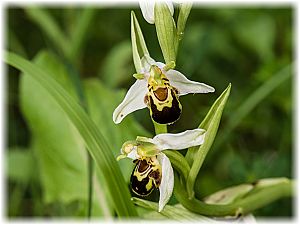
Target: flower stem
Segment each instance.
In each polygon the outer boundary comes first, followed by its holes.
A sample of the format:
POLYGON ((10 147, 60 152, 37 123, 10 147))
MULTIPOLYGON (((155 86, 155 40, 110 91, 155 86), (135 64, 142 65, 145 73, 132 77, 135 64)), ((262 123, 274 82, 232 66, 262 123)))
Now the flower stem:
POLYGON ((168 132, 167 129, 167 125, 165 124, 160 124, 156 123, 152 118, 152 121, 154 125, 156 135, 159 134, 163 133, 167 133, 168 132))
POLYGON ((180 174, 185 180, 185 181, 187 180, 190 169, 190 167, 188 163, 183 155, 176 151, 165 150, 164 152, 170 160, 175 169, 180 172, 180 174))
POLYGON ((175 185, 174 192, 177 200, 186 208, 193 212, 208 216, 226 216, 230 215, 233 216, 237 216, 242 214, 246 214, 252 211, 268 204, 283 197, 289 197, 293 195, 292 187, 294 183, 289 180, 262 188, 257 191, 250 193, 244 197, 232 203, 224 205, 216 204, 208 204, 201 201, 195 198, 189 199, 188 194, 185 187, 181 182, 177 173, 174 174, 175 181, 175 185))

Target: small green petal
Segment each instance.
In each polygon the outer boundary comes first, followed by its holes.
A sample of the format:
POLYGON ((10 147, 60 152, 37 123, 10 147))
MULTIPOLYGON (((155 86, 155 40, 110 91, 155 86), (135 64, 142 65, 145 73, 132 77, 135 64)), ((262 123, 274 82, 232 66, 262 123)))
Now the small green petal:
POLYGON ((137 80, 141 80, 145 78, 144 74, 135 73, 137 74, 133 74, 133 77, 137 79, 137 80))
POLYGON ((167 71, 171 69, 174 69, 176 65, 175 62, 176 61, 171 61, 167 63, 163 68, 166 72, 167 71))
POLYGON ((115 159, 118 161, 127 157, 125 154, 122 154, 120 155, 115 159))

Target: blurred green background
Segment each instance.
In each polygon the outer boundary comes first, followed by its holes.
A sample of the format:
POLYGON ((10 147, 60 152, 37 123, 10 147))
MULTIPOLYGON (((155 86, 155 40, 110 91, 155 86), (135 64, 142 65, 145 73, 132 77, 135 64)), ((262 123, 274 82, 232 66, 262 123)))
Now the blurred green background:
MULTIPOLYGON (((294 179, 293 110, 293 92, 294 28, 294 10, 292 6, 253 6, 249 7, 221 6, 203 6, 195 4, 192 9, 178 53, 176 69, 185 74, 189 79, 206 83, 216 88, 216 93, 201 95, 188 95, 181 98, 183 113, 180 120, 169 128, 169 132, 178 132, 198 127, 212 104, 229 83, 232 83, 232 91, 224 111, 216 139, 200 172, 196 184, 196 196, 200 199, 214 192, 229 186, 255 181, 260 178, 285 176, 294 179)), ((6 6, 6 48, 42 65, 47 66, 57 80, 76 98, 73 73, 79 73, 83 83, 89 113, 101 131, 113 146, 117 155, 123 142, 138 135, 152 136, 154 130, 148 110, 141 110, 128 116, 120 126, 114 125, 111 118, 113 110, 121 101, 128 88, 135 81, 132 76, 135 72, 132 59, 130 36, 130 11, 134 9, 145 37, 151 56, 158 61, 163 61, 154 26, 144 21, 137 4, 119 7, 111 5, 86 8, 69 5, 62 7, 41 7, 53 20, 65 36, 75 41, 70 43, 76 45, 76 36, 80 40, 74 51, 73 58, 66 59, 62 49, 53 40, 61 37, 51 38, 39 24, 39 12, 28 7, 6 6)), ((6 138, 6 173, 7 177, 6 214, 9 218, 20 217, 56 217, 75 216, 82 217, 86 214, 87 190, 87 178, 85 150, 75 130, 65 118, 62 112, 42 88, 32 80, 24 77, 15 69, 7 66, 6 105, 7 109, 6 138)), ((294 215, 292 199, 282 199, 270 205, 254 212, 254 216, 271 217, 290 217, 294 215)), ((105 187, 97 186, 97 181, 95 185, 93 216, 107 216, 110 203, 105 200, 105 187)), ((129 160, 120 163, 125 180, 128 182, 133 165, 129 160)), ((177 202, 173 197, 171 204, 177 202)), ((64 47, 68 50, 68 41, 64 47)), ((175 9, 175 17, 179 13, 175 9)))

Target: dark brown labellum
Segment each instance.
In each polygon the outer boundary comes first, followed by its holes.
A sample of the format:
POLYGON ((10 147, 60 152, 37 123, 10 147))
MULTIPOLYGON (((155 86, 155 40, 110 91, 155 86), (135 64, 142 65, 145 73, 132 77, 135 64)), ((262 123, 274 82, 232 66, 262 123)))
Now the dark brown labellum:
POLYGON ((141 160, 137 160, 136 165, 131 175, 131 181, 130 179, 132 189, 134 193, 140 196, 146 196, 150 194, 153 190, 159 186, 161 179, 161 173, 156 164, 153 164, 152 160, 149 158, 141 160))
POLYGON ((159 110, 158 109, 157 105, 154 104, 153 98, 150 94, 149 99, 149 105, 151 109, 151 115, 154 121, 160 124, 171 124, 178 120, 180 118, 181 112, 181 105, 175 92, 173 89, 167 89, 172 92, 171 93, 172 99, 169 99, 170 102, 171 100, 171 105, 169 102, 163 107, 161 111, 159 110), (171 106, 171 107, 168 106, 172 105, 171 106))

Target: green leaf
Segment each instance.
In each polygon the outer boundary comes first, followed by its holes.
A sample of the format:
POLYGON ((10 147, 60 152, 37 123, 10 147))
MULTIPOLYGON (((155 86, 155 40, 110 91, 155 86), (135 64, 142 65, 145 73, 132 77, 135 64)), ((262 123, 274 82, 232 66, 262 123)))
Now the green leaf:
POLYGON ((127 81, 132 78, 130 75, 134 73, 133 68, 131 61, 132 53, 132 49, 130 41, 126 40, 126 41, 120 43, 114 46, 110 51, 106 57, 103 66, 99 72, 99 76, 103 80, 105 84, 112 88, 116 87, 123 83, 123 82, 127 81))
POLYGON ((26 13, 32 21, 36 23, 39 27, 47 36, 60 51, 66 55, 67 55, 70 48, 70 44, 68 39, 56 22, 46 10, 41 8, 35 7, 29 7, 24 9, 26 13))
POLYGON ((276 41, 276 27, 275 20, 267 14, 258 15, 260 14, 246 14, 245 12, 244 16, 240 17, 241 21, 237 22, 237 25, 233 26, 235 30, 233 30, 239 41, 247 47, 251 49, 256 52, 261 61, 264 62, 273 60, 274 56, 274 50, 273 46, 276 41), (262 35, 256 35, 260 33, 262 35))
POLYGON ((9 148, 7 152, 5 164, 6 168, 5 173, 6 171, 6 176, 11 180, 17 182, 24 183, 22 184, 27 184, 34 175, 35 167, 34 168, 35 162, 35 160, 31 151, 27 149, 20 148, 14 147, 16 148, 9 148))
POLYGON ((165 216, 160 213, 159 213, 155 211, 150 211, 150 212, 142 214, 141 217, 146 220, 168 220, 168 217, 165 216))
MULTIPOLYGON (((168 218, 173 220, 184 221, 190 221, 197 222, 201 221, 206 222, 212 222, 213 220, 204 216, 196 214, 193 213, 187 210, 179 204, 178 204, 174 206, 166 205, 164 208, 160 213, 164 216, 168 218)), ((158 203, 145 200, 138 198, 133 197, 132 199, 135 204, 142 207, 156 211, 158 210, 158 203)))
POLYGON ((166 3, 157 3, 156 2, 154 11, 155 23, 156 30, 158 39, 166 64, 172 61, 176 62, 176 43, 175 39, 177 36, 176 32, 177 34, 175 23, 170 11, 166 3))
MULTIPOLYGON (((46 203, 61 202, 68 204, 78 199, 82 203, 87 202, 88 193, 87 176, 87 155, 83 140, 63 111, 44 88, 39 85, 33 78, 24 74, 21 78, 21 107, 33 136, 32 147, 35 153, 37 164, 39 168, 41 183, 43 188, 44 200, 46 203)), ((69 94, 76 96, 72 83, 64 67, 59 60, 52 55, 42 51, 35 59, 35 63, 51 74, 54 79, 66 88, 69 94)), ((107 199, 102 198, 102 202, 94 202, 93 216, 101 214, 106 217, 113 213, 107 199), (101 209, 98 208, 100 203, 107 203, 102 205, 101 209)), ((101 193, 95 192, 94 198, 98 199, 101 193)), ((94 185, 99 186, 98 180, 94 185)))
POLYGON ((118 216, 129 217, 136 216, 136 212, 130 200, 130 195, 117 163, 112 153, 111 148, 93 122, 87 115, 78 103, 68 93, 59 83, 52 78, 47 71, 45 71, 38 66, 13 53, 6 53, 5 58, 5 62, 18 69, 30 76, 49 93, 65 113, 77 130, 84 141, 84 143, 91 154, 99 171, 103 176, 106 184, 109 188, 109 196, 112 200, 118 216))
POLYGON ((86 7, 88 8, 83 8, 80 13, 77 17, 76 25, 74 26, 74 30, 71 35, 71 45, 69 49, 68 48, 67 57, 72 61, 73 61, 78 58, 78 56, 80 53, 85 41, 88 36, 88 30, 93 19, 96 13, 96 8, 92 7, 86 7))
POLYGON ((255 188, 241 198, 236 199, 234 202, 227 204, 208 204, 201 201, 195 198, 190 199, 186 190, 183 183, 181 182, 177 173, 174 173, 174 193, 177 199, 185 208, 190 210, 193 212, 208 216, 217 216, 217 217, 230 215, 235 216, 241 213, 245 215, 251 212, 256 209, 260 208, 277 200, 284 197, 290 197, 294 195, 294 181, 287 179, 283 182, 277 182, 273 185, 268 185, 263 188, 259 188, 259 190, 254 192, 255 188))
POLYGON ((190 13, 190 11, 192 7, 193 3, 191 2, 184 2, 186 3, 181 3, 179 9, 179 13, 177 23, 177 35, 175 41, 175 51, 177 55, 178 46, 180 41, 182 40, 186 23, 187 20, 190 13))
POLYGON ((221 204, 225 205, 233 202, 238 198, 242 197, 243 196, 247 193, 251 191, 253 189, 253 185, 251 184, 242 184, 237 186, 229 187, 227 188, 214 193, 206 197, 205 196, 204 202, 208 203, 209 204, 221 204))
POLYGON ((236 109, 231 115, 225 130, 223 132, 219 140, 217 141, 216 146, 219 147, 226 140, 227 140, 231 133, 249 113, 270 94, 279 86, 284 82, 291 78, 292 74, 291 67, 292 69, 292 64, 289 64, 280 70, 272 76, 265 82, 254 91, 252 93, 241 105, 236 108, 236 109))
MULTIPOLYGON (((33 147, 40 170, 42 184, 45 196, 45 202, 48 203, 60 200, 67 203, 77 199, 84 199, 87 195, 86 174, 86 162, 84 144, 78 133, 69 121, 64 113, 57 105, 57 104, 45 89, 39 85, 35 79, 27 75, 21 76, 21 108, 33 135, 33 147)), ((70 82, 68 81, 68 77, 62 67, 57 65, 54 58, 43 52, 36 57, 34 61, 45 70, 50 71, 55 75, 51 76, 58 82, 64 85, 65 89, 74 96, 74 91, 70 82)))
POLYGON ((204 142, 199 148, 195 147, 189 149, 186 156, 187 160, 190 164, 191 168, 187 181, 186 186, 189 198, 193 198, 194 194, 194 187, 195 181, 200 169, 209 150, 214 140, 218 129, 222 114, 224 108, 231 90, 231 83, 228 86, 214 103, 206 116, 198 127, 206 130, 205 138, 204 142))
POLYGON ((136 70, 138 73, 142 72, 142 68, 141 58, 145 55, 146 55, 150 56, 144 39, 142 32, 137 19, 134 12, 132 10, 131 15, 131 35, 132 47, 133 59, 136 70))
POLYGON ((8 34, 6 34, 7 36, 5 37, 8 43, 8 49, 17 53, 22 56, 26 58, 27 56, 27 55, 26 51, 24 47, 18 38, 12 30, 8 30, 8 34))
MULTIPOLYGON (((106 141, 114 140, 111 144, 114 156, 120 155, 120 150, 124 142, 130 140, 135 140, 137 135, 144 136, 152 136, 144 128, 135 121, 133 117, 128 118, 121 123, 117 125, 113 122, 112 117, 113 111, 122 100, 126 92, 113 90, 109 88, 103 84, 97 79, 92 78, 84 81, 84 87, 87 100, 88 110, 91 117, 94 122, 101 130, 106 141)), ((131 160, 127 160, 122 160, 118 161, 118 165, 119 164, 124 177, 127 183, 129 183, 130 176, 133 169, 134 165, 131 160)))

